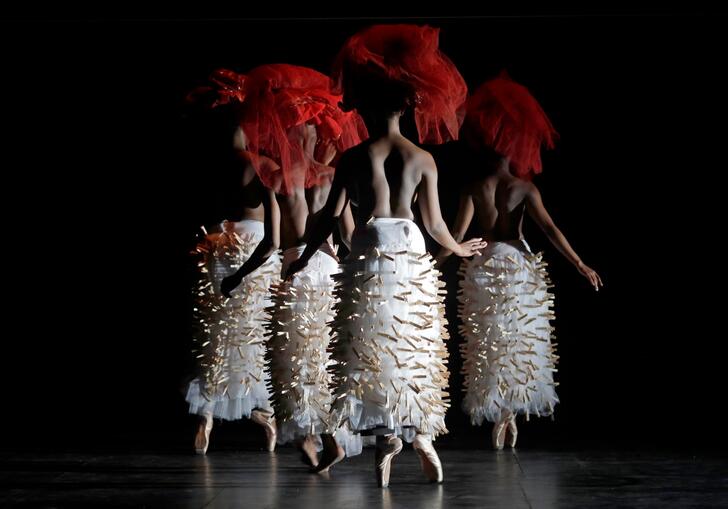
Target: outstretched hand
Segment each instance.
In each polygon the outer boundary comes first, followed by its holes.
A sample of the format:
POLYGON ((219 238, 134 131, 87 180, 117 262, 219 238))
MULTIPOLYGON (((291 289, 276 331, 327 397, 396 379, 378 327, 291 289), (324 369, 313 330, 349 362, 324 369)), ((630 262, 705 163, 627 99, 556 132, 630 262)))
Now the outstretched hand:
POLYGON ((479 238, 474 238, 467 241, 463 242, 458 245, 458 250, 454 252, 457 256, 462 257, 468 257, 481 254, 480 250, 487 246, 487 242, 479 238))
POLYGON ((318 156, 319 154, 319 160, 322 164, 326 166, 330 165, 337 153, 337 149, 333 141, 326 141, 320 140, 319 147, 320 145, 318 156))
POLYGON ((303 269, 307 265, 307 261, 305 261, 299 258, 295 260, 289 264, 284 275, 284 280, 288 280, 292 278, 296 273, 303 269))
POLYGON ((603 286, 602 280, 598 274, 592 269, 586 265, 582 262, 577 263, 577 269, 583 276, 587 278, 592 286, 598 291, 600 286, 603 286))
POLYGON ((318 249, 322 252, 330 256, 339 264, 340 260, 337 255, 337 253, 333 246, 328 242, 326 242, 318 249))
POLYGON ((220 290, 225 297, 230 298, 233 290, 239 286, 242 281, 242 277, 241 277, 236 274, 231 275, 224 278, 221 283, 220 290))

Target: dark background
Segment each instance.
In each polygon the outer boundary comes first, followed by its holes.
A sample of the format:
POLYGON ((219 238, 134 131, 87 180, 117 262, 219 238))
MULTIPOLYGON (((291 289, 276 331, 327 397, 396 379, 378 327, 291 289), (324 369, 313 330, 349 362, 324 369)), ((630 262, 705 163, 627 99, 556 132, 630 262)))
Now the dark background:
MULTIPOLYGON (((3 448, 152 447, 189 448, 195 423, 183 401, 182 387, 191 371, 189 307, 190 266, 187 254, 196 226, 210 219, 219 169, 205 150, 211 142, 199 123, 182 120, 182 98, 216 68, 226 67, 243 72, 259 64, 281 62, 310 66, 326 73, 338 47, 356 30, 382 19, 251 20, 137 19, 57 20, 26 17, 3 22, 3 92, 7 125, 3 179, 8 290, 3 339, 6 389, 3 448)), ((597 294, 530 224, 525 233, 534 250, 544 249, 556 284, 560 398, 555 421, 537 419, 522 427, 522 447, 571 446, 709 448, 724 446, 720 350, 726 334, 720 330, 720 300, 697 288, 706 283, 719 290, 720 260, 709 222, 720 202, 713 199, 719 171, 709 164, 708 123, 718 115, 711 75, 720 65, 715 19, 700 13, 660 13, 407 19, 441 27, 441 48, 456 63, 471 88, 504 69, 533 92, 562 136, 557 149, 544 155, 545 173, 536 180, 552 215, 584 260, 601 274, 606 287, 597 294)), ((489 443, 489 430, 471 428, 459 408, 458 335, 451 338, 454 405, 448 417, 451 444, 458 437, 474 437, 479 448, 489 443)), ((451 218, 458 200, 451 178, 462 169, 449 166, 444 171, 442 207, 451 218)), ((246 423, 223 424, 218 444, 236 444, 255 428, 246 423)), ((455 262, 444 269, 451 293, 450 315, 454 334, 455 262)))

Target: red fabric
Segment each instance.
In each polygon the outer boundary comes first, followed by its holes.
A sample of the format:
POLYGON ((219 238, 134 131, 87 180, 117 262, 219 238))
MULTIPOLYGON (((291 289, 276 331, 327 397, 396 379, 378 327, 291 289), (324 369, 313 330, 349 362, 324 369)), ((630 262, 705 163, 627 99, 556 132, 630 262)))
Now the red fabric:
POLYGON ((237 102, 242 103, 245 98, 245 76, 226 69, 219 69, 214 71, 210 79, 217 87, 219 98, 214 106, 226 104, 233 102, 237 102))
POLYGON ((311 124, 316 128, 317 143, 333 143, 340 152, 363 141, 367 136, 366 128, 360 117, 354 112, 343 112, 338 105, 342 96, 333 93, 330 78, 310 68, 284 64, 274 64, 257 67, 247 75, 245 108, 241 124, 248 139, 248 149, 270 158, 280 166, 279 170, 271 173, 261 166, 255 165, 263 184, 282 194, 290 194, 295 187, 310 187, 322 182, 331 172, 322 172, 320 166, 303 148, 305 124, 311 124))
POLYGON ((398 25, 376 25, 368 28, 351 37, 340 51, 334 67, 334 79, 340 91, 344 85, 344 73, 375 73, 381 77, 408 85, 415 94, 414 115, 420 143, 438 144, 457 139, 464 116, 464 106, 467 95, 466 83, 453 63, 439 49, 439 29, 427 26, 421 27, 413 25, 402 24, 398 25))
POLYGON ((269 179, 273 182, 278 182, 282 181, 283 177, 280 166, 271 159, 249 151, 247 150, 237 151, 238 156, 243 163, 252 165, 258 174, 262 173, 269 176, 269 179))
POLYGON ((551 149, 558 135, 542 108, 536 100, 525 87, 511 80, 507 74, 503 73, 498 77, 486 82, 468 99, 465 126, 468 139, 475 143, 481 143, 491 148, 501 155, 509 157, 512 170, 518 177, 527 178, 542 172, 541 146, 551 149))
POLYGON ((227 69, 218 69, 213 72, 209 78, 211 85, 198 87, 192 90, 186 97, 186 102, 191 103, 202 104, 207 107, 211 108, 235 102, 242 103, 245 98, 245 84, 246 76, 227 69))

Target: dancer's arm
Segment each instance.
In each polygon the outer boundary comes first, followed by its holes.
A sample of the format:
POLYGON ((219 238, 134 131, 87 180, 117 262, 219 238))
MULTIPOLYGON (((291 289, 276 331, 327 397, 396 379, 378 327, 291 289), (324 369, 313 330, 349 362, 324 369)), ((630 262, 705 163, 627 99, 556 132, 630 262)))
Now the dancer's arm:
POLYGON ((264 209, 264 236, 251 255, 239 269, 233 274, 223 279, 221 285, 221 291, 226 297, 230 297, 230 292, 236 288, 242 281, 243 278, 254 271, 266 262, 271 255, 279 248, 280 242, 280 212, 274 192, 268 188, 263 188, 262 195, 262 201, 264 209))
POLYGON ((598 274, 592 269, 586 266, 570 245, 566 238, 553 221, 543 204, 540 192, 535 185, 530 184, 525 200, 527 212, 545 234, 551 243, 565 256, 567 260, 573 264, 582 275, 588 279, 590 283, 597 291, 603 284, 598 274))
POLYGON ((351 251, 351 241, 355 227, 355 224, 349 201, 347 202, 340 217, 339 224, 339 231, 342 243, 351 251))
MULTIPOLYGON (((459 207, 457 215, 455 219, 451 233, 456 242, 462 242, 474 215, 474 206, 471 194, 466 191, 468 190, 463 190, 460 195, 459 207)), ((450 249, 441 248, 435 258, 438 267, 442 265, 452 253, 450 249)))
POLYGON ((465 257, 479 254, 479 250, 488 244, 478 237, 461 243, 456 242, 451 235, 441 214, 437 186, 437 171, 434 160, 430 156, 423 166, 422 179, 420 184, 419 205, 424 225, 431 237, 443 247, 449 250, 458 256, 465 257))
POLYGON ((346 191, 347 173, 346 152, 338 165, 326 203, 323 208, 319 211, 317 220, 313 224, 305 239, 306 247, 300 257, 289 265, 283 278, 288 278, 306 266, 309 260, 318 250, 321 244, 325 242, 334 229, 339 218, 348 202, 346 191))

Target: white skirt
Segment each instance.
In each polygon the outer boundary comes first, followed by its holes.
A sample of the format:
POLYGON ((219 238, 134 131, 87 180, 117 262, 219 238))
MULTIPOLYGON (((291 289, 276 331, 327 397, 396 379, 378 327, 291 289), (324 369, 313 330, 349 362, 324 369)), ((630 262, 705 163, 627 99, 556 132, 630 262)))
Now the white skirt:
POLYGON ((348 426, 351 431, 363 431, 378 427, 387 428, 410 441, 416 432, 437 435, 447 432, 444 419, 448 403, 446 391, 449 373, 446 367, 448 353, 444 342, 448 337, 444 315, 444 283, 440 281, 431 256, 426 252, 423 236, 415 223, 406 219, 378 218, 354 232, 352 252, 342 265, 342 272, 338 275, 337 294, 340 301, 336 306, 334 353, 335 367, 335 398, 333 414, 336 424, 348 426))
POLYGON ((186 400, 190 405, 189 412, 202 415, 210 413, 215 417, 230 420, 236 420, 250 416, 252 409, 270 410, 269 396, 265 366, 265 325, 269 318, 267 309, 271 303, 271 286, 280 279, 280 257, 276 252, 258 269, 244 278, 241 284, 233 291, 230 300, 220 294, 220 284, 223 278, 234 273, 250 256, 264 235, 263 223, 255 220, 244 220, 239 222, 225 222, 214 250, 201 266, 200 280, 195 290, 195 318, 197 329, 194 352, 199 363, 200 375, 189 384, 186 400))
POLYGON ((542 416, 552 414, 558 399, 553 378, 558 357, 551 341, 553 328, 548 321, 554 318, 552 309, 553 301, 545 263, 540 254, 533 255, 525 241, 490 242, 481 255, 462 262, 459 294, 461 326, 461 333, 465 340, 462 347, 465 394, 463 405, 473 424, 481 425, 484 420, 497 422, 505 409, 518 414, 542 416))
MULTIPOLYGON (((310 434, 333 433, 334 429, 330 421, 331 400, 331 375, 328 370, 332 363, 328 349, 332 332, 330 323, 334 315, 334 281, 331 277, 339 271, 337 260, 319 250, 311 258, 306 267, 296 274, 291 281, 282 281, 275 292, 268 344, 268 354, 271 379, 271 391, 278 428, 278 442, 282 444, 310 434)), ((306 246, 301 246, 288 249, 283 253, 283 272, 292 261, 299 258, 306 246)))

